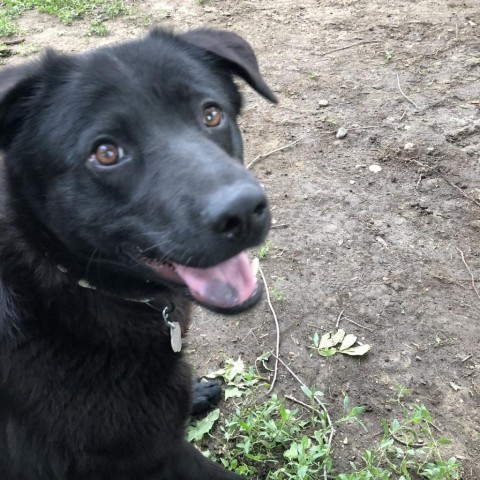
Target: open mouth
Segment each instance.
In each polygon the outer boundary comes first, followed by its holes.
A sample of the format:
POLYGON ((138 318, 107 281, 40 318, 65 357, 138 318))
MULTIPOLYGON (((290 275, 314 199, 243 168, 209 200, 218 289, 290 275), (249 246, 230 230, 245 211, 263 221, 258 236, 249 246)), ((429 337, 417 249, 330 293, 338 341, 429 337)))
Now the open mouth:
POLYGON ((165 262, 149 259, 145 261, 154 271, 169 281, 186 286, 191 296, 199 303, 213 310, 243 310, 256 303, 261 293, 257 279, 258 265, 258 257, 250 261, 245 251, 215 266, 203 269, 189 267, 171 262, 165 262))

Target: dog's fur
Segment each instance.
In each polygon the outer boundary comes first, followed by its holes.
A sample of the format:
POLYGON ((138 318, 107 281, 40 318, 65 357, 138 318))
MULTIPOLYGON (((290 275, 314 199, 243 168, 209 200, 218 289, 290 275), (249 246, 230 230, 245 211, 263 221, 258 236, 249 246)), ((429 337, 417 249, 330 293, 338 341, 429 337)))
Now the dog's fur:
MULTIPOLYGON (((210 461, 184 440, 184 426, 190 413, 208 409, 219 400, 220 389, 215 383, 197 383, 192 392, 191 370, 180 354, 172 350, 169 328, 161 312, 168 306, 169 320, 180 323, 183 333, 187 327, 192 293, 160 263, 164 261, 201 269, 218 265, 264 240, 271 220, 262 188, 242 165, 242 143, 236 120, 242 101, 231 75, 240 76, 268 100, 276 99, 261 77, 252 48, 236 34, 215 30, 196 30, 180 35, 156 30, 143 39, 70 57, 50 51, 37 62, 0 71, 0 146, 4 159, 1 164, 0 213, 0 479, 5 480, 233 480, 241 477, 210 461), (126 156, 112 167, 97 163, 95 147, 104 142, 120 145, 126 156), (209 129, 203 116, 207 104, 223 109, 222 123, 209 129)), ((260 295, 256 291, 244 302, 209 295, 202 302, 213 309, 228 312, 252 307, 260 295)))

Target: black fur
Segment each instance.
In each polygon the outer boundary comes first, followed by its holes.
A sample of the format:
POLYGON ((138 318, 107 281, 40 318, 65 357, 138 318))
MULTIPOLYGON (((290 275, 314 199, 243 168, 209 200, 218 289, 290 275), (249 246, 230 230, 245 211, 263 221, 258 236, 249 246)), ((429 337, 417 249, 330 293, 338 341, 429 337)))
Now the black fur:
MULTIPOLYGON (((242 166, 242 143, 236 120, 242 100, 231 77, 238 74, 271 102, 276 99, 261 78, 253 51, 245 41, 233 33, 214 30, 198 30, 178 36, 157 30, 143 39, 71 57, 51 52, 35 63, 0 71, 0 147, 3 152, 0 221, 0 480, 213 480, 241 478, 206 459, 184 439, 184 427, 190 413, 212 408, 221 394, 218 384, 195 384, 193 392, 190 366, 170 346, 170 332, 161 312, 167 306, 170 310, 169 319, 188 329, 191 299, 183 286, 158 273, 149 263, 166 260, 198 268, 213 266, 264 240, 270 219, 261 187, 242 166), (126 156, 118 165, 106 167, 91 160, 97 144, 108 141, 122 146, 126 156), (207 129, 200 114, 207 103, 222 107, 224 117, 221 126, 207 129), (244 216, 244 202, 253 196, 257 205, 244 216)), ((239 308, 250 308, 258 298, 258 294, 239 308)))

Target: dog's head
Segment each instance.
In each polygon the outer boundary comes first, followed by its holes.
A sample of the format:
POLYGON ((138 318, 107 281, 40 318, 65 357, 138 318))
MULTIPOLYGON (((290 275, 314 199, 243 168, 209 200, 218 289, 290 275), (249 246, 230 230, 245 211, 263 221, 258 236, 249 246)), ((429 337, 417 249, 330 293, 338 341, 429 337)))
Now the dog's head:
POLYGON ((259 298, 257 283, 245 250, 262 242, 269 230, 270 214, 263 189, 242 164, 242 142, 236 119, 241 107, 241 97, 232 79, 233 74, 241 77, 262 95, 275 103, 275 97, 260 75, 255 55, 248 43, 236 34, 218 30, 195 30, 178 36, 156 30, 143 39, 75 56, 67 56, 49 52, 37 63, 5 70, 0 73, 0 148, 4 151, 11 206, 16 224, 37 248, 70 273, 99 288, 125 296, 152 295, 167 288, 180 291, 186 287, 194 299, 214 309, 226 311, 247 308, 259 298))

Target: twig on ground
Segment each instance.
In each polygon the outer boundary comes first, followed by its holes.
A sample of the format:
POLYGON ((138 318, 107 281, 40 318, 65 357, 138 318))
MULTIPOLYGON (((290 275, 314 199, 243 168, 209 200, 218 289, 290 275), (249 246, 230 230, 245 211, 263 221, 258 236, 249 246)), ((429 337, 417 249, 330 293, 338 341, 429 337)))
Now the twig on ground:
POLYGON ((24 42, 25 40, 25 38, 21 38, 17 39, 9 40, 2 42, 0 42, 0 44, 3 43, 4 45, 11 46, 20 44, 24 42))
POLYGON ((357 130, 368 129, 385 128, 389 128, 386 126, 358 126, 356 127, 347 127, 348 130, 352 131, 357 130))
POLYGON ((428 422, 429 424, 430 425, 439 432, 442 433, 443 431, 442 429, 437 426, 432 422, 428 422))
POLYGON ((289 227, 289 224, 279 224, 277 225, 273 225, 269 228, 272 229, 284 229, 289 227))
POLYGON ((293 402, 298 404, 314 412, 319 413, 320 413, 318 410, 307 404, 299 400, 294 397, 289 395, 285 395, 285 397, 293 402))
POLYGON ((406 161, 411 163, 415 163, 415 164, 433 171, 434 170, 438 172, 440 175, 440 172, 431 165, 423 163, 417 160, 409 158, 410 159, 406 159, 406 161))
POLYGON ((276 328, 276 350, 274 355, 276 360, 275 362, 274 375, 270 387, 267 392, 267 395, 270 394, 273 389, 274 388, 278 372, 279 353, 280 347, 280 332, 278 320, 275 310, 271 302, 269 291, 265 276, 261 267, 259 265, 259 272, 265 287, 265 292, 267 297, 267 301, 275 322, 276 328))
POLYGON ((414 447, 416 448, 421 447, 425 447, 425 444, 423 443, 417 442, 409 443, 401 439, 392 432, 390 431, 391 436, 399 443, 405 446, 410 447, 414 447))
POLYGON ((420 110, 420 109, 417 104, 406 95, 403 91, 400 84, 400 78, 398 72, 397 75, 397 79, 398 87, 402 95, 413 105, 418 109, 416 110, 420 110))
POLYGON ((478 394, 476 395, 480 395, 480 392, 475 383, 473 378, 472 377, 471 382, 473 390, 478 394))
POLYGON ((301 137, 296 140, 288 144, 273 150, 264 154, 259 155, 246 166, 246 169, 251 169, 255 164, 261 160, 262 160, 273 154, 287 149, 292 147, 303 139, 305 137, 301 137))
POLYGON ((475 278, 465 258, 464 253, 462 250, 457 247, 456 246, 457 252, 458 250, 460 254, 463 262, 469 273, 471 278, 471 282, 473 289, 475 292, 479 300, 480 300, 480 294, 475 284, 475 278))
MULTIPOLYGON (((327 409, 321 400, 315 395, 314 399, 324 412, 326 416, 327 425, 330 429, 330 434, 328 439, 326 443, 330 449, 335 431, 334 427, 327 409)), ((283 360, 277 357, 280 363, 282 364, 298 383, 308 389, 305 383, 294 373, 292 369, 283 362, 283 360)), ((327 480, 327 467, 325 464, 324 469, 324 480, 327 480)))
POLYGON ((252 335, 255 340, 257 343, 257 345, 261 345, 260 344, 258 340, 253 331, 256 328, 251 328, 249 331, 241 341, 243 343, 249 335, 252 335))
POLYGON ((336 328, 338 329, 340 321, 342 317, 345 310, 343 309, 338 316, 336 323, 336 328))
POLYGON ((480 202, 472 198, 468 195, 459 187, 452 182, 444 175, 440 172, 439 173, 443 180, 444 180, 451 186, 458 190, 462 195, 463 196, 475 204, 480 207, 480 202))
POLYGON ((318 54, 317 53, 317 57, 320 56, 320 57, 328 55, 337 52, 352 48, 363 45, 376 43, 380 43, 380 41, 362 41, 342 47, 337 48, 329 51, 318 54))
POLYGON ((447 183, 452 187, 459 191, 461 195, 476 205, 480 207, 480 202, 471 197, 464 192, 460 187, 449 180, 441 170, 441 169, 421 162, 414 159, 407 159, 407 161, 411 162, 435 172, 447 183))
POLYGON ((353 324, 354 324, 359 327, 367 330, 371 332, 372 332, 375 330, 371 328, 360 324, 351 319, 350 319, 347 317, 343 317, 343 318, 353 324))

